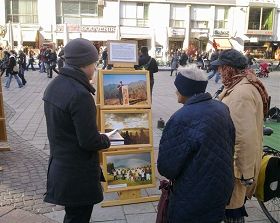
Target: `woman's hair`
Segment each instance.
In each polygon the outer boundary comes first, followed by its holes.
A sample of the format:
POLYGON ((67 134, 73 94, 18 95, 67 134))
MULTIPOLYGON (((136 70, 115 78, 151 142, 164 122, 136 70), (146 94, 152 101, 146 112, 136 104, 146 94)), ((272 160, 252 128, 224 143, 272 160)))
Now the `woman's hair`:
POLYGON ((184 76, 192 80, 199 81, 207 81, 208 79, 206 75, 205 71, 202 70, 198 68, 197 67, 196 65, 192 64, 187 66, 178 68, 178 72, 179 72, 184 76))

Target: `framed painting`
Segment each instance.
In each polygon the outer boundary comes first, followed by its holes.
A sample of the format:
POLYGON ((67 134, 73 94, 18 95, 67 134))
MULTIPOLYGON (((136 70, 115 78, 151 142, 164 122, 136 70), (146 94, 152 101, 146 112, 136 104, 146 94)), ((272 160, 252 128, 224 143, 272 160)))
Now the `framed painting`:
POLYGON ((105 70, 99 72, 100 99, 100 103, 101 109, 110 109, 133 108, 151 108, 151 99, 149 74, 146 70, 128 71, 121 71, 105 70))
POLYGON ((138 109, 136 110, 101 110, 101 132, 107 133, 117 129, 119 134, 123 139, 123 143, 115 143, 111 141, 111 145, 110 149, 126 148, 130 148, 149 147, 153 146, 152 127, 151 109, 138 109))
POLYGON ((106 181, 104 184, 104 191, 106 192, 125 191, 123 190, 141 189, 156 186, 155 176, 155 172, 154 155, 152 148, 146 148, 144 149, 138 149, 122 151, 111 151, 102 153, 103 157, 103 170, 106 181))

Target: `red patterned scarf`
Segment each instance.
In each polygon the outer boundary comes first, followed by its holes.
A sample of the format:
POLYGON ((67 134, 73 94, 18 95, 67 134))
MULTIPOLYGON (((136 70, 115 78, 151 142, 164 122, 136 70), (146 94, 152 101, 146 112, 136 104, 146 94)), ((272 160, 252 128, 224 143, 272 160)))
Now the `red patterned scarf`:
POLYGON ((228 66, 223 66, 222 69, 223 71, 221 76, 222 78, 222 82, 227 90, 233 89, 232 88, 237 84, 245 77, 246 77, 249 82, 254 86, 256 87, 260 94, 262 98, 264 115, 266 115, 268 111, 269 101, 269 99, 268 94, 262 82, 258 79, 252 69, 245 69, 241 70, 228 66))

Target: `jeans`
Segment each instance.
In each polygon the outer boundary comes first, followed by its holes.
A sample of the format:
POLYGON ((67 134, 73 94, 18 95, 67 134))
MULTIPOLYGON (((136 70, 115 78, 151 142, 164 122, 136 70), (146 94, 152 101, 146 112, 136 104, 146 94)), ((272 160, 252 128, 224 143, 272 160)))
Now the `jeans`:
POLYGON ((35 60, 29 59, 28 66, 27 64, 26 70, 28 71, 30 64, 31 66, 31 68, 34 72, 35 69, 33 65, 33 61, 35 60))
POLYGON ((40 67, 40 73, 46 72, 46 63, 42 61, 41 60, 40 67))
POLYGON ((18 74, 13 74, 9 73, 9 75, 6 80, 5 87, 8 88, 10 87, 10 84, 13 76, 15 78, 18 84, 19 88, 23 87, 23 85, 19 78, 18 74))
POLYGON ((220 73, 217 71, 213 70, 209 72, 208 79, 209 80, 215 76, 215 83, 219 83, 218 82, 221 78, 220 73))
POLYGON ((25 85, 26 83, 25 77, 24 76, 24 72, 26 70, 22 67, 20 67, 18 75, 21 79, 22 80, 22 84, 25 85))

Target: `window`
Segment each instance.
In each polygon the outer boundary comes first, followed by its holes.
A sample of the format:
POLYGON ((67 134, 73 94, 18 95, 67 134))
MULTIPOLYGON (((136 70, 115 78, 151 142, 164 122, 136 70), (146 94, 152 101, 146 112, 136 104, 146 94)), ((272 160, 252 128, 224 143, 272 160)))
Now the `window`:
POLYGON ((248 25, 248 29, 251 30, 272 30, 273 28, 274 9, 272 8, 251 7, 250 7, 249 20, 248 25))
POLYGON ((6 22, 10 21, 13 23, 17 23, 30 24, 30 23, 34 24, 38 23, 37 1, 38 0, 6 0, 6 22))
POLYGON ((217 29, 228 29, 228 18, 229 8, 227 7, 216 7, 215 10, 215 21, 214 28, 217 29))
POLYGON ((203 29, 208 28, 210 18, 211 14, 211 10, 210 6, 192 6, 191 11, 191 28, 199 28, 203 29))
POLYGON ((149 4, 147 3, 138 3, 126 2, 122 2, 121 5, 120 15, 121 19, 121 25, 128 26, 148 27, 148 14, 149 4))
POLYGON ((186 6, 184 5, 180 5, 176 4, 178 5, 171 5, 170 20, 170 27, 180 28, 184 28, 185 26, 186 10, 186 6))
POLYGON ((82 18, 86 17, 88 18, 93 17, 97 17, 98 15, 98 7, 97 0, 89 1, 90 0, 70 1, 63 0, 61 1, 57 1, 56 9, 57 11, 57 16, 56 23, 59 24, 67 23, 72 24, 82 24, 82 18))

